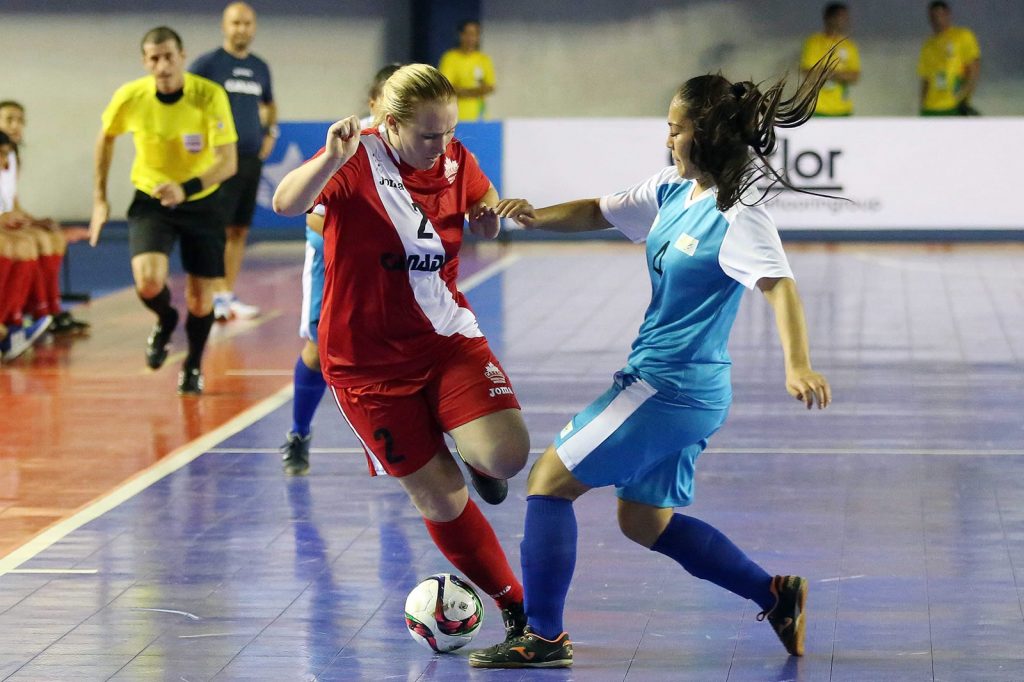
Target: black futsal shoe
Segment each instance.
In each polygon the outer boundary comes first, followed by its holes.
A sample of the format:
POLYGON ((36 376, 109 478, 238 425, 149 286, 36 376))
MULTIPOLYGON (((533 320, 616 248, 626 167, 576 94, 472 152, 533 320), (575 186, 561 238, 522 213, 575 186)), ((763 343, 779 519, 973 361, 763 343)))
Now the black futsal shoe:
POLYGON ((563 632, 554 640, 546 640, 535 633, 527 626, 523 635, 485 649, 472 652, 469 657, 469 662, 472 667, 485 668, 558 668, 571 666, 573 661, 573 649, 567 633, 563 632))
POLYGON ((761 612, 757 617, 758 621, 768 620, 786 649, 791 655, 800 656, 804 655, 805 609, 809 582, 804 578, 796 576, 774 576, 771 583, 771 591, 776 597, 776 604, 771 610, 761 612))
POLYGON ((506 635, 506 642, 523 635, 527 624, 527 616, 522 602, 517 602, 501 610, 501 616, 504 624, 506 635))
POLYGON ((90 327, 90 323, 74 318, 69 311, 62 311, 53 318, 48 331, 56 335, 70 335, 86 333, 90 327))
POLYGON ((456 448, 456 452, 468 468, 473 486, 482 500, 492 505, 500 504, 507 497, 508 487, 507 480, 490 477, 477 471, 472 465, 470 465, 456 448))
POLYGON ((199 368, 183 368, 179 373, 177 394, 184 396, 191 395, 195 396, 203 394, 204 382, 201 372, 199 368))
POLYGON ((154 326, 147 341, 146 356, 146 365, 155 370, 160 368, 164 363, 168 355, 168 343, 180 317, 175 309, 172 317, 166 324, 159 322, 154 326))
POLYGON ((471 466, 467 465, 469 470, 473 486, 482 500, 492 505, 500 504, 507 497, 508 489, 508 485, 507 480, 489 477, 477 471, 471 466))
POLYGON ((289 475, 296 476, 308 474, 309 468, 309 463, 311 435, 302 436, 291 431, 286 437, 286 443, 281 446, 283 470, 289 475))

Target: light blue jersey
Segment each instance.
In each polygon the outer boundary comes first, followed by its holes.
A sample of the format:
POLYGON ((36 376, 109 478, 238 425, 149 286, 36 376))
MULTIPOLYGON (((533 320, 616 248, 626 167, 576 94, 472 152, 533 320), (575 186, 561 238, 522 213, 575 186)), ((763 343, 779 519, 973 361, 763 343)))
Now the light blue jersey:
POLYGON ((603 216, 634 242, 645 242, 653 295, 625 368, 617 374, 611 387, 571 420, 553 441, 559 458, 578 480, 592 487, 615 485, 617 497, 661 508, 685 506, 692 502, 695 461, 726 418, 731 401, 730 360, 726 346, 744 288, 754 288, 761 278, 793 277, 774 223, 763 207, 738 204, 724 214, 717 210, 713 189, 693 197, 694 182, 680 178, 675 167, 669 167, 643 183, 599 200, 603 216))
POLYGON ((713 189, 694 197, 695 182, 680 178, 675 167, 668 167, 648 180, 622 192, 601 198, 600 207, 605 218, 634 242, 646 242, 647 262, 652 285, 652 297, 625 369, 682 403, 709 409, 727 408, 731 401, 730 358, 726 347, 745 287, 753 289, 760 278, 793 277, 773 220, 761 206, 736 205, 724 214, 717 209, 713 189))
MULTIPOLYGON (((323 237, 307 225, 305 229, 306 236, 305 257, 302 278, 302 301, 299 332, 300 337, 318 343, 317 329, 321 312, 325 275, 324 246, 323 237)), ((322 206, 317 206, 314 211, 317 215, 324 216, 324 210, 322 206)))

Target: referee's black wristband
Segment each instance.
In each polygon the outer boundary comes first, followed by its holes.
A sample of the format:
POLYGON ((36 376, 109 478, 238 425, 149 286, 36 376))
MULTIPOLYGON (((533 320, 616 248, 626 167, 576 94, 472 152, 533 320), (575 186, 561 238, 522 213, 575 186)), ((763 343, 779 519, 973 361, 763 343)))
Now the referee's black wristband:
POLYGON ((184 182, 181 186, 187 198, 188 197, 203 191, 203 183, 199 177, 194 177, 184 182))

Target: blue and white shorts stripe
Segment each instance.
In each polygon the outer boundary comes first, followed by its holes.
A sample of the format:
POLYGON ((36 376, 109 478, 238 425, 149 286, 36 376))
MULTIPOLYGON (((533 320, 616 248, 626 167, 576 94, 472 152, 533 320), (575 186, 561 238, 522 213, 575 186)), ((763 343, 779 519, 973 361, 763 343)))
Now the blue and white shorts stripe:
POLYGON ((556 438, 554 444, 561 461, 580 481, 591 487, 615 486, 618 498, 659 507, 688 506, 692 501, 695 460, 707 445, 707 439, 724 424, 728 409, 701 409, 674 401, 637 376, 618 372, 611 388, 575 416, 556 438))
POLYGON ((325 269, 324 262, 324 246, 323 237, 306 226, 305 259, 302 276, 302 300, 299 333, 300 337, 318 343, 317 328, 320 317, 324 284, 325 269))

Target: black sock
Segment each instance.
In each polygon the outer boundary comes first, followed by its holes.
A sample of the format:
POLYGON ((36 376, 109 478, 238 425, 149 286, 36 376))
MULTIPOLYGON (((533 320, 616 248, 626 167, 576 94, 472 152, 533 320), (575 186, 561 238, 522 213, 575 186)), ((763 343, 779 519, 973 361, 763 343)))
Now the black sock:
POLYGON ((177 312, 171 304, 171 293, 166 285, 156 296, 147 299, 139 295, 140 299, 146 307, 153 311, 158 317, 160 325, 167 331, 176 324, 178 317, 177 312))
POLYGON ((203 351, 215 319, 212 311, 206 315, 201 317, 196 316, 190 312, 187 317, 185 326, 188 342, 188 354, 184 363, 185 369, 199 369, 203 351))

